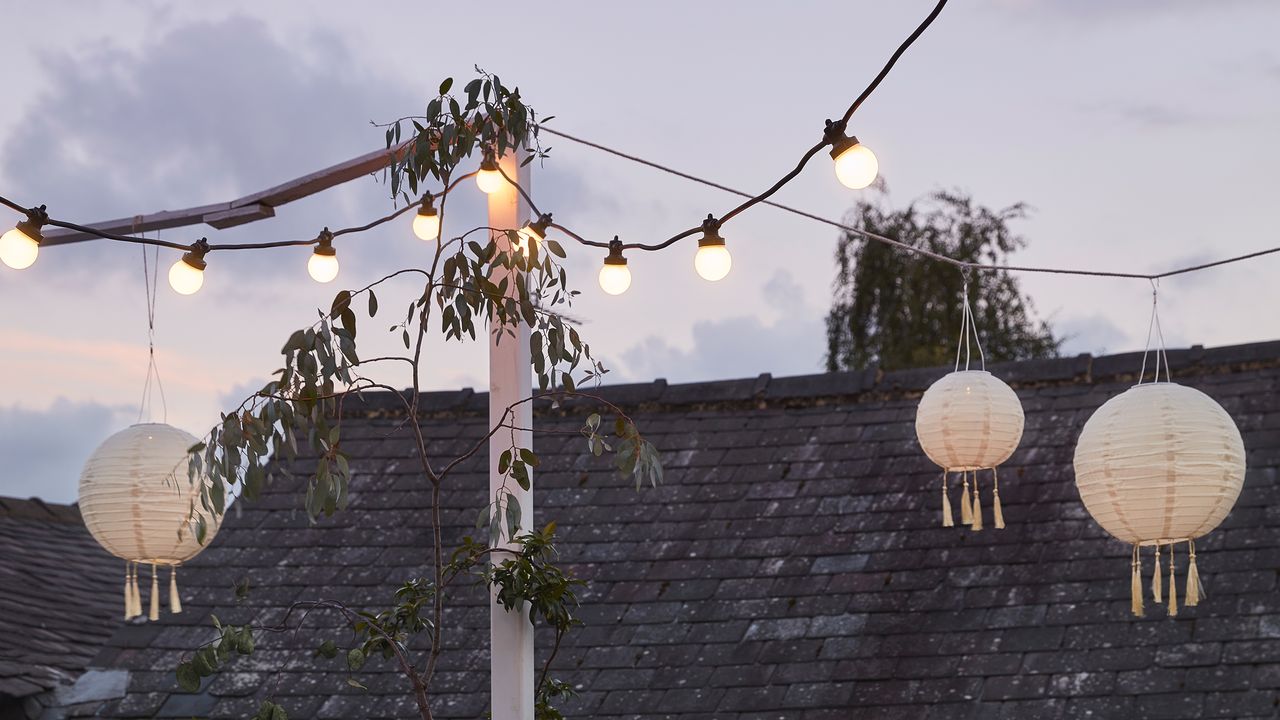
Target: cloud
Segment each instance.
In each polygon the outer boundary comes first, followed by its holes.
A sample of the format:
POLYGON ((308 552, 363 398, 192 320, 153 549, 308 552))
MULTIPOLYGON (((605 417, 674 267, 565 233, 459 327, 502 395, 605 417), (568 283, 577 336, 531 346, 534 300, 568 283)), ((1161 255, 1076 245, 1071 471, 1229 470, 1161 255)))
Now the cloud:
MULTIPOLYGON (((398 110, 416 105, 408 87, 369 75, 347 57, 339 38, 322 38, 327 52, 311 57, 275 40, 261 21, 234 16, 218 22, 201 22, 178 27, 135 53, 111 46, 47 57, 45 91, 0 149, 0 174, 9 179, 10 193, 22 201, 47 203, 54 215, 83 222, 228 200, 380 146, 380 133, 368 125, 371 119, 394 116, 398 110)), ((226 234, 259 237, 269 231, 274 238, 312 235, 319 229, 291 221, 289 208, 282 208, 280 218, 226 234)), ((337 225, 358 215, 358 203, 340 195, 326 197, 324 219, 337 225)), ((168 239, 182 242, 216 230, 204 227, 164 232, 168 239)), ((105 252, 99 243, 66 253, 68 263, 105 252)), ((264 263, 241 256, 231 260, 240 272, 257 272, 264 263)), ((381 189, 366 186, 368 198, 386 197, 381 189)), ((320 40, 303 36, 297 40, 302 48, 320 40)))
POLYGON ((822 372, 825 330, 824 312, 805 305, 801 287, 787 271, 779 270, 762 286, 763 296, 779 317, 767 321, 756 315, 743 315, 695 322, 692 329, 693 344, 687 348, 674 345, 659 335, 649 335, 622 354, 625 376, 633 380, 646 380, 661 376, 674 382, 748 377, 767 372, 777 376, 822 372))
POLYGON ((1065 18, 1091 23, 1109 19, 1131 19, 1147 24, 1157 16, 1184 16, 1208 12, 1219 14, 1227 10, 1239 8, 1264 7, 1273 4, 1268 0, 1218 0, 1214 3, 1198 0, 994 0, 991 4, 1000 9, 1031 18, 1054 21, 1065 18))
POLYGON ((1065 318, 1060 321, 1055 321, 1053 326, 1056 334, 1063 339, 1062 353, 1069 356, 1081 353, 1089 353, 1099 355, 1132 349, 1128 334, 1105 315, 1095 313, 1084 316, 1078 315, 1065 318))
POLYGON ((122 426, 136 420, 135 411, 130 408, 83 402, 74 402, 60 397, 47 410, 35 410, 18 406, 0 407, 0 457, 6 459, 0 471, 0 494, 12 497, 38 497, 52 502, 71 503, 77 499, 79 477, 85 461, 103 440, 122 426))

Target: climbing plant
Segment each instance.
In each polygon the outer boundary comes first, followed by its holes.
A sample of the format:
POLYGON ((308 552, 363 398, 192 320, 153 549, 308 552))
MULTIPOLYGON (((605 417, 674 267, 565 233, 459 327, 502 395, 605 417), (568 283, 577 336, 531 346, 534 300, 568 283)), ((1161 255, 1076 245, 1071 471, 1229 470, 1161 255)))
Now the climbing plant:
MULTIPOLYGON (((365 391, 386 391, 407 418, 401 430, 413 438, 422 490, 430 498, 431 575, 404 579, 387 608, 357 608, 326 599, 299 599, 277 620, 229 626, 214 618, 210 641, 190 653, 176 669, 177 682, 190 692, 238 655, 252 654, 262 633, 294 632, 308 612, 337 612, 351 632, 341 645, 335 638, 317 638, 315 653, 345 665, 350 686, 361 689, 360 672, 371 657, 396 662, 423 718, 433 717, 432 681, 445 651, 445 609, 454 583, 469 578, 491 588, 501 605, 551 629, 556 643, 536 680, 537 717, 547 720, 562 717, 554 704, 573 691, 551 675, 551 664, 564 637, 577 625, 577 580, 555 564, 555 523, 534 530, 522 515, 513 488, 529 489, 538 454, 518 442, 515 408, 528 403, 557 404, 569 398, 597 403, 601 412, 590 414, 581 427, 585 452, 598 456, 611 452, 618 471, 633 477, 638 487, 661 483, 662 468, 658 452, 623 410, 586 390, 607 372, 565 312, 576 296, 562 263, 566 251, 553 239, 525 243, 516 228, 477 227, 448 238, 442 232, 425 266, 400 269, 363 288, 339 291, 313 324, 292 333, 281 348, 283 364, 264 387, 226 415, 190 453, 187 477, 201 486, 199 507, 192 506, 192 522, 202 543, 207 533, 205 515, 221 516, 232 494, 254 502, 275 472, 303 454, 316 458, 300 502, 314 522, 344 510, 350 499, 353 457, 343 439, 344 406, 365 391), (508 406, 498 423, 462 453, 447 458, 431 454, 419 404, 425 342, 431 334, 456 342, 474 341, 485 332, 511 338, 522 325, 530 330, 531 371, 538 377, 538 391, 508 406), (489 505, 477 509, 477 535, 446 549, 441 520, 441 495, 456 467, 486 450, 494 436, 512 438, 497 465, 504 485, 489 505), (388 316, 376 294, 385 283, 413 280, 417 298, 391 317, 389 328, 403 346, 402 354, 374 357, 362 356, 359 343, 371 321, 388 316), (371 368, 402 367, 412 385, 407 394, 372 376, 371 368)), ((422 116, 406 117, 386 125, 385 144, 399 153, 386 176, 392 195, 414 203, 421 188, 435 185, 442 228, 449 189, 457 184, 464 161, 477 154, 496 158, 515 148, 525 149, 530 159, 547 157, 536 141, 536 113, 496 77, 479 69, 460 97, 452 94, 453 79, 446 79, 422 116)), ((267 697, 255 717, 270 720, 287 718, 288 708, 267 697)))

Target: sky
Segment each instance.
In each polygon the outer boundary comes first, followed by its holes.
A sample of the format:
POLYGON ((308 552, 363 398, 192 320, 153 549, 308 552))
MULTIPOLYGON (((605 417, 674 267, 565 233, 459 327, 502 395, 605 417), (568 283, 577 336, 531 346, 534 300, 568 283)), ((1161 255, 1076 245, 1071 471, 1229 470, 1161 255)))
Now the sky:
MULTIPOLYGON (((54 217, 86 222, 225 201, 381 147, 382 132, 370 124, 421 111, 443 77, 471 78, 477 65, 498 74, 557 128, 736 187, 757 191, 773 183, 820 135, 824 118, 838 116, 933 4, 930 0, 790 3, 696 2, 520 4, 495 0, 478 13, 467 4, 282 2, 169 3, 156 1, 3 3, 5 19, 28 30, 7 39, 5 112, 0 113, 0 194, 27 205, 47 204, 54 217)), ((1012 259, 1021 264, 1147 272, 1278 244, 1271 220, 1279 179, 1280 67, 1280 5, 1266 0, 975 0, 952 3, 856 116, 851 131, 878 154, 890 204, 900 206, 939 189, 962 189, 992 208, 1025 201, 1032 213, 1015 227, 1030 243, 1012 259)), ((203 291, 186 298, 169 291, 162 272, 179 254, 163 250, 154 339, 165 399, 140 414, 148 336, 141 250, 104 241, 46 249, 28 271, 0 270, 0 495, 73 502, 82 463, 103 438, 140 419, 164 420, 199 435, 279 367, 279 347, 293 329, 309 324, 340 286, 357 287, 425 256, 406 221, 338 242, 341 274, 335 284, 319 286, 305 275, 306 250, 212 255, 203 291)), ((573 311, 613 381, 677 381, 821 372, 837 235, 831 228, 760 206, 723 229, 735 262, 730 277, 712 285, 692 271, 693 243, 630 258, 634 284, 624 296, 606 296, 594 282, 601 254, 572 246, 567 268, 582 294, 573 311)), ((652 242, 738 204, 734 197, 550 137, 550 159, 533 170, 533 197, 558 220, 593 237, 652 242)), ((1280 337, 1272 308, 1280 302, 1279 257, 1164 281, 1160 312, 1170 346, 1235 344, 1280 337)), ((1073 353, 1142 349, 1151 299, 1146 281, 1026 275, 1022 286, 1073 353)), ((170 241, 249 242, 314 236, 319 228, 358 224, 393 209, 385 186, 368 177, 278 209, 276 218, 226 231, 201 226, 160 232, 170 241)), ((837 219, 867 195, 840 187, 822 156, 776 199, 837 219)), ((435 344, 429 348, 428 388, 486 387, 484 347, 435 344)), ((483 224, 484 202, 477 191, 450 196, 454 229, 483 224)), ((382 292, 384 308, 413 289, 382 292)), ((363 341, 395 347, 391 336, 363 341)))

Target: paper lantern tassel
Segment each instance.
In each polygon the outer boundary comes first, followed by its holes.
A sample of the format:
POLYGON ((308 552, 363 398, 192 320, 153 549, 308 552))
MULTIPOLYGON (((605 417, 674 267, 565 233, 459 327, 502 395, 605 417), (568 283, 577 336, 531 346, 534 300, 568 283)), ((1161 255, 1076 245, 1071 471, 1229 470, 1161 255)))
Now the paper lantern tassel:
POLYGON ((961 520, 962 524, 969 525, 973 524, 972 508, 970 498, 970 492, 968 474, 967 472, 962 472, 963 482, 961 501, 961 520))
POLYGON ((954 521, 951 504, 949 500, 947 488, 947 474, 945 470, 942 475, 942 527, 954 527, 954 521))
POLYGON ((140 616, 142 614, 141 607, 140 591, 138 583, 137 569, 137 565, 135 562, 132 566, 130 585, 130 596, 131 608, 130 619, 140 616))
POLYGON ((129 566, 126 562, 126 571, 124 579, 123 595, 124 601, 124 619, 129 620, 132 616, 132 598, 130 586, 130 581, 129 566))
POLYGON ((1131 580, 1131 607, 1133 615, 1140 617, 1144 615, 1144 606, 1141 576, 1140 551, 1140 546, 1135 545, 1133 549, 1131 565, 1132 565, 1131 580))
POLYGON ((1155 547, 1155 558, 1153 574, 1153 599, 1155 603, 1163 603, 1162 588, 1162 579, 1160 561, 1160 549, 1158 543, 1155 547))
POLYGON ((1189 565, 1186 595, 1186 606, 1197 606, 1200 600, 1206 597, 1202 583, 1199 576, 1196 560, 1194 541, 1189 541, 1189 545, 1190 561, 1189 565))
POLYGON ((177 582, 177 566, 171 566, 169 594, 169 608, 172 613, 177 614, 182 613, 182 607, 177 582))
POLYGON ((1171 542, 1169 552, 1169 590, 1168 613, 1172 617, 1177 617, 1178 611, 1174 558, 1174 546, 1171 542))
POLYGON ((980 531, 983 529, 983 521, 978 482, 977 473, 975 470, 974 475, 972 506, 972 531, 980 531))
POLYGON ((159 592, 158 571, 156 566, 153 562, 151 569, 151 578, 152 580, 150 598, 150 611, 148 616, 150 621, 155 621, 159 620, 159 609, 160 605, 159 598, 159 592))
POLYGON ((995 529, 1005 529, 1005 524, 1000 497, 998 475, 997 470, 993 467, 993 509, 995 529))

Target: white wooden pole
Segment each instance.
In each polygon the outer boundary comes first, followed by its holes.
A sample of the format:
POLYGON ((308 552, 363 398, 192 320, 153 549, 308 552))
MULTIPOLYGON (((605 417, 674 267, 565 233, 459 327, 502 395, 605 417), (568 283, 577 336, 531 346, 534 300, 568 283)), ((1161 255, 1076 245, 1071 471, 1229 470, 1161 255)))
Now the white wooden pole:
MULTIPOLYGON (((491 699, 493 720, 534 720, 534 633, 525 611, 508 612, 491 596, 491 699)), ((521 325, 514 337, 490 334, 490 427, 501 422, 507 408, 530 395, 532 390, 528 326, 521 325)), ((488 196, 489 227, 517 229, 529 218, 530 210, 512 185, 504 184, 503 189, 488 196)), ((512 433, 504 430, 494 435, 490 441, 490 502, 494 501, 503 485, 503 476, 498 471, 498 458, 512 443, 512 433)), ((500 161, 503 171, 529 191, 529 166, 519 167, 523 153, 506 155, 500 161)), ((531 528, 533 521, 533 491, 524 491, 513 481, 505 488, 516 495, 521 506, 522 528, 531 528)), ((526 403, 516 409, 508 421, 520 428, 532 428, 532 407, 526 403)), ((519 429, 514 435, 516 445, 532 449, 532 431, 519 429)), ((495 238, 500 249, 509 250, 509 238, 503 233, 497 233, 495 238)), ((492 280, 499 283, 502 275, 496 275, 492 280)), ((509 286, 515 288, 514 278, 509 286)))

